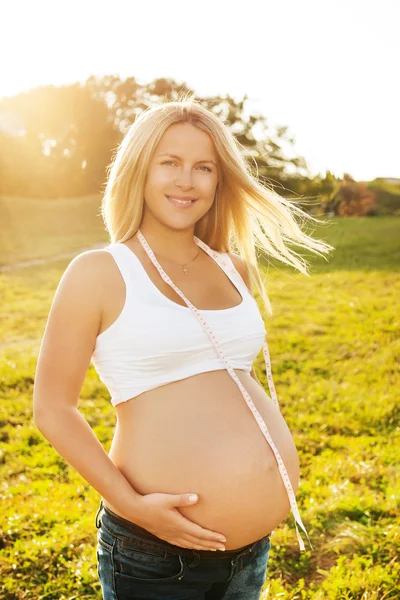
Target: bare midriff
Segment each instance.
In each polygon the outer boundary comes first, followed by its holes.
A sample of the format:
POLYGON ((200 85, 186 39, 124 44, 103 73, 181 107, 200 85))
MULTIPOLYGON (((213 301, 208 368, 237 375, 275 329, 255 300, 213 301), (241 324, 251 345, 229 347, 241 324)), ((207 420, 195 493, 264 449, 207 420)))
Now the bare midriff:
MULTIPOLYGON (((176 494, 197 492, 199 499, 196 505, 178 508, 182 514, 203 527, 227 536, 226 549, 238 548, 264 537, 283 521, 290 511, 289 499, 274 454, 236 384, 226 369, 198 374, 145 392, 116 406, 117 424, 109 455, 112 461, 139 494, 143 495, 156 492, 176 494)), ((285 465, 295 493, 299 484, 299 459, 292 435, 280 411, 260 385, 245 370, 234 370, 265 422, 285 465)), ((103 499, 104 504, 117 514, 117 509, 103 499)))

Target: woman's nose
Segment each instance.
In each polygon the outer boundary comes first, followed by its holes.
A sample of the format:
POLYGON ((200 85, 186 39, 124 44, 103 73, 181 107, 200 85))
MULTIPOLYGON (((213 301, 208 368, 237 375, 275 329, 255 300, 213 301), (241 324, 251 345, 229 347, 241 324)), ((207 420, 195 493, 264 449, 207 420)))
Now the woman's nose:
POLYGON ((190 186, 192 185, 192 173, 190 169, 188 170, 182 170, 180 174, 176 176, 176 182, 178 185, 185 186, 185 185, 190 186))

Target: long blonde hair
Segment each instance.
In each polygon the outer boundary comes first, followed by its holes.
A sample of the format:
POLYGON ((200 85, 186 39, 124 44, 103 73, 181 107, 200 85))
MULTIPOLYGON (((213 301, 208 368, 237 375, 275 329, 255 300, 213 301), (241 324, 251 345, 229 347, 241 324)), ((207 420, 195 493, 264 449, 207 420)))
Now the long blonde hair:
POLYGON ((335 248, 324 242, 315 240, 303 232, 294 217, 321 222, 296 206, 292 200, 285 199, 261 182, 252 173, 239 143, 226 125, 210 110, 193 97, 187 96, 182 99, 162 103, 147 109, 136 119, 119 145, 107 169, 108 175, 101 207, 101 213, 112 243, 124 242, 135 234, 140 227, 144 203, 144 190, 147 171, 154 152, 164 133, 170 125, 185 122, 189 123, 208 133, 214 143, 219 160, 217 190, 212 207, 195 225, 194 234, 217 252, 235 252, 246 261, 251 284, 259 293, 268 313, 272 315, 272 308, 262 277, 256 254, 257 248, 309 276, 307 262, 295 252, 287 247, 286 242, 294 243, 321 256, 335 248))

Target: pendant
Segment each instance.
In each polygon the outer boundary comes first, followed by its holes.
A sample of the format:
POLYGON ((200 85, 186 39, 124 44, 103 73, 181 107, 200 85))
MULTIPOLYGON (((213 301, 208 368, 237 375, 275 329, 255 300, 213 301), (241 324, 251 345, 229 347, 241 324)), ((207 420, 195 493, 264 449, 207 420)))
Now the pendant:
POLYGON ((185 276, 188 272, 188 269, 187 271, 186 267, 187 266, 183 267, 183 271, 185 274, 185 276))

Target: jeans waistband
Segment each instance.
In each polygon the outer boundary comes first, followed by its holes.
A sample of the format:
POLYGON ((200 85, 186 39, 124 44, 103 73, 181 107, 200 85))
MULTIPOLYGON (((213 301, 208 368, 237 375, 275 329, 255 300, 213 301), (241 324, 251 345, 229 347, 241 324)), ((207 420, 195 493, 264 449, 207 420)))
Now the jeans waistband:
POLYGON ((171 544, 165 540, 158 537, 147 530, 132 522, 127 520, 113 512, 105 505, 101 499, 99 509, 96 515, 96 528, 100 527, 99 521, 101 510, 105 513, 107 519, 113 524, 123 527, 128 530, 134 535, 140 538, 140 540, 152 543, 165 550, 178 553, 182 555, 193 556, 193 553, 197 553, 201 556, 213 558, 234 557, 251 551, 262 540, 269 538, 271 533, 256 541, 240 548, 222 551, 200 550, 185 548, 171 544))

